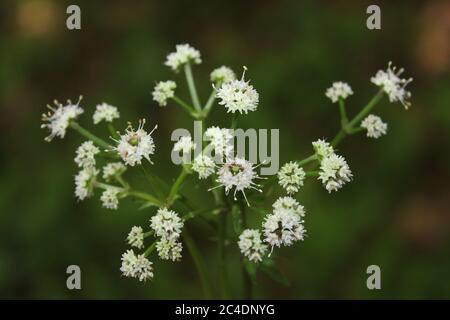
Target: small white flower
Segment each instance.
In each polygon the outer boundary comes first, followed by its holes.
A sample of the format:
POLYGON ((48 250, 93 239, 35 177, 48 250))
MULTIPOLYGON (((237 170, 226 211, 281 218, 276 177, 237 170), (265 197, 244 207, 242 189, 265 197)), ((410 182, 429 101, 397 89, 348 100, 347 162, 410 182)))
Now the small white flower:
POLYGON ((282 197, 278 198, 276 202, 273 205, 274 212, 289 211, 294 212, 300 216, 300 217, 304 217, 305 215, 305 211, 303 206, 298 203, 294 198, 287 196, 286 197, 282 197))
POLYGON ((175 82, 170 80, 168 81, 162 81, 158 83, 155 87, 153 93, 152 91, 153 100, 157 102, 160 106, 166 106, 167 104, 167 100, 174 97, 175 90, 177 86, 175 82))
POLYGON ((258 93, 249 82, 244 80, 245 68, 241 80, 233 80, 229 82, 222 84, 217 90, 216 96, 220 99, 219 104, 224 105, 228 112, 234 113, 238 110, 241 114, 244 113, 246 114, 250 111, 254 111, 257 109, 259 101, 259 95, 258 93))
POLYGON ((242 193, 248 205, 248 201, 245 194, 245 189, 252 189, 256 190, 260 192, 259 185, 252 181, 259 177, 255 171, 255 166, 248 161, 242 158, 237 157, 233 159, 228 159, 226 163, 219 169, 217 182, 222 186, 224 186, 226 194, 233 188, 235 188, 234 193, 234 198, 236 201, 236 194, 238 191, 242 193))
POLYGON ((319 159, 319 160, 329 156, 330 155, 334 153, 334 151, 333 147, 329 143, 322 139, 318 139, 317 141, 312 142, 313 147, 315 152, 319 159))
POLYGON ((99 172, 95 167, 86 167, 81 169, 75 177, 75 195, 79 200, 83 200, 88 197, 92 195, 93 191, 93 186, 96 180, 96 177, 99 172))
POLYGON ((171 260, 175 262, 180 260, 182 256, 181 254, 182 250, 182 243, 180 242, 175 239, 168 239, 164 237, 163 237, 157 242, 156 247, 157 251, 160 258, 164 260, 171 260))
POLYGON ((178 239, 181 233, 181 228, 182 230, 184 223, 175 211, 169 210, 165 208, 158 209, 157 214, 153 216, 150 220, 151 224, 150 223, 151 228, 155 231, 156 236, 168 239, 174 239, 174 240, 178 239))
POLYGON ((236 79, 236 76, 233 70, 228 67, 224 66, 215 69, 211 72, 210 77, 211 82, 218 85, 223 85, 221 84, 227 83, 236 79))
POLYGON ((178 152, 182 151, 184 155, 185 154, 189 153, 192 150, 196 148, 196 144, 192 142, 191 136, 182 136, 174 145, 173 151, 178 152))
POLYGON ((392 62, 389 62, 387 70, 379 70, 374 77, 371 78, 371 82, 378 86, 382 88, 389 98, 390 102, 398 102, 402 103, 405 109, 409 108, 411 104, 408 100, 411 96, 411 93, 405 89, 408 84, 413 80, 412 78, 406 79, 399 78, 404 71, 403 67, 397 71, 396 66, 392 67, 392 62))
POLYGON ((328 88, 325 94, 330 100, 334 103, 338 102, 340 98, 345 100, 348 96, 353 94, 353 92, 351 88, 347 83, 341 82, 333 82, 332 87, 328 88))
POLYGON ((126 164, 130 166, 134 166, 137 164, 141 164, 143 158, 147 159, 151 164, 150 155, 154 154, 155 149, 155 145, 153 139, 151 135, 157 126, 149 133, 144 130, 143 127, 145 123, 145 119, 139 121, 139 125, 137 130, 134 130, 130 124, 124 134, 120 136, 117 147, 113 150, 117 150, 122 159, 126 164))
POLYGON ((262 261, 262 257, 264 256, 267 251, 267 246, 262 242, 261 237, 260 231, 253 229, 245 229, 239 237, 238 245, 243 255, 247 257, 251 261, 258 262, 262 261))
POLYGON ((178 71, 180 67, 185 64, 190 63, 199 64, 202 62, 200 52, 188 44, 180 44, 176 46, 176 51, 169 54, 164 64, 168 66, 173 69, 171 70, 178 71))
POLYGON ((288 194, 292 194, 298 192, 299 188, 304 185, 303 184, 305 177, 305 173, 303 169, 295 162, 288 162, 279 170, 278 174, 279 184, 285 189, 288 194))
POLYGON ((142 227, 138 226, 133 226, 129 233, 127 237, 128 244, 133 247, 135 247, 141 250, 144 246, 144 233, 142 227))
POLYGON ((147 259, 143 254, 139 255, 140 254, 136 255, 133 250, 127 250, 122 256, 121 260, 122 262, 120 270, 124 276, 136 278, 140 281, 144 281, 152 279, 154 275, 153 274, 152 262, 147 259))
POLYGON ((105 189, 102 194, 100 199, 104 208, 116 210, 118 207, 119 201, 118 196, 120 192, 120 190, 116 188, 110 188, 105 189))
POLYGON ((96 109, 93 115, 93 120, 94 124, 98 124, 102 121, 111 122, 115 119, 120 118, 120 114, 117 108, 117 107, 110 105, 106 103, 103 103, 96 106, 96 109))
POLYGON ((331 155, 323 159, 321 162, 320 170, 318 179, 322 181, 322 183, 330 194, 332 191, 336 191, 341 188, 345 183, 350 182, 353 176, 347 163, 345 159, 341 156, 335 154, 331 154, 331 155))
POLYGON ((221 158, 225 157, 229 157, 232 155, 234 148, 233 139, 233 135, 230 129, 215 127, 214 126, 207 129, 205 133, 205 137, 209 140, 211 144, 214 149, 215 155, 221 157, 221 158))
POLYGON ((191 169, 198 173, 199 177, 199 179, 205 179, 215 172, 215 164, 213 160, 209 157, 205 155, 200 154, 195 158, 191 169))
POLYGON ((82 167, 94 167, 96 163, 95 159, 95 155, 99 153, 100 152, 99 148, 96 147, 92 141, 86 141, 79 146, 76 151, 76 156, 74 160, 77 165, 81 168, 82 167))
POLYGON ((302 223, 303 223, 301 216, 292 210, 276 210, 271 214, 267 215, 263 223, 263 230, 265 238, 264 241, 273 246, 279 247, 283 245, 289 246, 299 240, 303 240, 306 232, 302 223))
POLYGON ((64 138, 68 127, 71 121, 77 119, 84 111, 79 105, 82 99, 81 95, 78 101, 75 105, 69 99, 65 106, 55 100, 54 103, 56 108, 52 107, 49 105, 46 106, 51 110, 47 113, 42 115, 42 121, 47 122, 41 125, 41 128, 48 128, 50 131, 50 135, 45 138, 46 141, 51 141, 55 136, 60 138, 64 138))
POLYGON ((374 138, 376 139, 387 133, 387 124, 382 121, 380 117, 371 114, 366 117, 361 123, 361 127, 366 129, 367 131, 367 137, 374 138))
POLYGON ((112 162, 114 163, 109 163, 103 167, 103 179, 104 179, 109 182, 110 181, 116 176, 118 176, 122 174, 126 171, 126 167, 123 163, 119 162, 112 162))

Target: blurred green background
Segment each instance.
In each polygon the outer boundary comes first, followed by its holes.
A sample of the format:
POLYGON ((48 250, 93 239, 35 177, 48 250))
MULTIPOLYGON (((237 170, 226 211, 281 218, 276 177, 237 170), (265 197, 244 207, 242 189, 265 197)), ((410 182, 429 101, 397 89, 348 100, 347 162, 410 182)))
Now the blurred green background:
MULTIPOLYGON (((120 256, 127 247, 124 240, 132 225, 147 225, 153 209, 138 211, 136 203, 125 199, 115 212, 101 208, 98 195, 84 202, 77 202, 73 194, 74 150, 83 141, 71 130, 64 139, 46 143, 43 139, 47 133, 40 129, 40 115, 53 99, 65 100, 83 94, 85 113, 79 122, 91 128, 91 116, 96 104, 104 101, 119 107, 123 122, 146 117, 151 125, 160 124, 155 136, 158 151, 150 168, 171 182, 180 171, 170 163, 170 133, 175 128, 184 127, 192 130, 192 121, 174 105, 159 109, 149 94, 157 80, 178 80, 181 95, 187 96, 183 74, 175 75, 162 63, 177 43, 190 43, 202 52, 203 63, 193 69, 203 102, 211 90, 208 79, 210 70, 225 63, 240 74, 243 64, 249 68, 247 76, 259 92, 261 101, 258 111, 241 118, 240 127, 280 128, 281 163, 308 155, 311 150, 310 142, 321 137, 332 138, 339 128, 338 110, 323 94, 332 81, 341 80, 350 83, 355 93, 348 101, 349 112, 354 115, 378 89, 368 80, 390 60, 406 70, 405 75, 415 79, 411 86, 413 107, 406 112, 400 104, 389 104, 385 98, 375 112, 390 124, 388 135, 378 140, 371 140, 362 135, 347 138, 338 149, 346 157, 355 176, 353 183, 330 195, 317 183, 308 182, 297 197, 307 210, 306 223, 308 237, 304 242, 277 251, 276 261, 291 284, 286 287, 259 273, 255 298, 317 299, 371 299, 450 298, 450 192, 449 182, 450 110, 450 1, 377 1, 382 10, 382 31, 371 31, 365 28, 367 1, 125 1, 93 1, 7 0, 0 3, 0 103, 1 107, 0 200, 0 298, 103 299, 203 298, 201 287, 191 258, 186 250, 180 263, 170 263, 155 259, 155 279, 145 284, 120 276, 120 256), (77 3, 82 9, 82 31, 66 30, 66 6, 77 3), (72 264, 80 265, 82 272, 82 291, 69 291, 66 287, 66 267, 72 264), (366 267, 373 264, 380 265, 382 272, 382 289, 371 291, 366 288, 366 267)), ((217 284, 217 254, 214 234, 201 223, 193 222, 189 226, 207 261, 209 275, 217 284)), ((241 297, 239 258, 236 246, 233 242, 228 248, 230 285, 236 298, 241 297)), ((196 203, 208 202, 204 185, 191 178, 184 190, 196 203)), ((223 107, 215 109, 207 124, 229 125, 223 107)), ((146 183, 137 173, 128 176, 144 189, 146 183)), ((106 137, 106 127, 98 126, 95 132, 106 137)), ((270 208, 274 195, 265 204, 270 208)))

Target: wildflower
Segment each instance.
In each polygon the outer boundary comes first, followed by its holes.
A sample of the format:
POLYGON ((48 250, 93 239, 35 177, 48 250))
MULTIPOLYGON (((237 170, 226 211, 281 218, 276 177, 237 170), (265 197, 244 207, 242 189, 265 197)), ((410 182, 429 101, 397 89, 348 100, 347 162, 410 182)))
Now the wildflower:
POLYGON ((174 145, 173 151, 178 152, 182 151, 184 155, 185 154, 189 153, 191 150, 195 149, 196 145, 196 144, 192 142, 191 136, 182 136, 174 145))
POLYGON ((119 202, 118 197, 120 190, 116 188, 111 187, 104 190, 102 194, 100 199, 101 199, 103 207, 104 207, 108 209, 112 209, 116 210, 118 207, 119 202))
POLYGON ((347 163, 345 159, 341 156, 335 154, 331 154, 331 155, 323 159, 321 163, 319 175, 319 179, 325 187, 329 193, 332 191, 336 191, 342 187, 345 183, 350 182, 353 176, 347 163))
POLYGON ((75 195, 79 200, 83 200, 88 197, 92 195, 93 190, 93 186, 95 182, 98 171, 95 167, 86 167, 81 169, 75 177, 75 195))
POLYGON ((353 94, 353 92, 351 88, 347 83, 341 82, 333 82, 332 87, 328 88, 325 94, 332 102, 333 103, 335 103, 339 101, 339 99, 346 99, 348 96, 353 94))
POLYGON ((335 152, 332 146, 326 141, 322 139, 318 139, 317 141, 312 142, 313 147, 315 152, 319 159, 320 160, 327 157, 335 152))
POLYGON ((361 127, 366 129, 367 131, 367 137, 375 138, 376 139, 387 133, 387 124, 382 121, 380 117, 371 114, 366 117, 361 123, 361 127))
POLYGON ((150 155, 154 154, 155 149, 155 145, 153 139, 151 135, 157 126, 149 133, 144 130, 143 127, 145 123, 145 119, 139 121, 139 125, 137 130, 134 130, 130 124, 123 135, 121 135, 119 141, 116 141, 118 144, 115 150, 117 150, 122 159, 127 165, 134 166, 137 164, 141 164, 143 158, 147 159, 151 164, 150 155))
POLYGON ((261 237, 260 231, 253 229, 245 229, 239 237, 238 245, 243 255, 247 257, 250 261, 259 262, 261 261, 267 250, 267 246, 262 242, 261 237))
POLYGON ((76 156, 74 160, 77 165, 81 168, 88 167, 95 167, 96 162, 95 159, 95 155, 99 153, 100 152, 99 148, 96 147, 92 141, 86 141, 80 145, 76 151, 76 156))
POLYGON ((156 247, 159 257, 164 260, 171 260, 175 262, 180 260, 182 256, 181 254, 182 250, 182 243, 178 241, 175 239, 162 237, 156 244, 156 247))
POLYGON ((153 216, 150 220, 151 224, 150 223, 151 228, 155 231, 156 236, 161 237, 167 239, 178 239, 181 233, 181 228, 182 230, 184 223, 175 211, 169 210, 166 208, 161 208, 157 210, 157 214, 153 216))
POLYGON ((127 237, 128 244, 133 247, 135 247, 141 250, 144 246, 144 233, 142 227, 138 226, 133 226, 127 237))
POLYGON ((283 245, 289 246, 299 240, 303 240, 306 232, 303 225, 303 221, 300 215, 293 210, 276 210, 271 214, 267 215, 263 223, 263 232, 265 237, 264 241, 273 247, 275 246, 279 247, 283 245))
POLYGON ((299 188, 303 186, 303 182, 305 177, 305 173, 303 169, 295 162, 288 162, 279 170, 278 174, 279 184, 285 189, 288 194, 292 194, 298 192, 299 188))
POLYGON ((119 162, 112 162, 114 163, 109 163, 103 167, 103 177, 106 181, 110 181, 116 176, 118 176, 122 174, 126 171, 126 167, 123 163, 119 162))
POLYGON ((166 106, 167 104, 167 100, 174 97, 174 93, 177 86, 175 82, 170 80, 168 81, 162 81, 158 83, 155 87, 153 93, 152 91, 153 100, 157 102, 160 106, 166 106))
POLYGON ((84 112, 82 108, 78 106, 82 99, 81 95, 78 101, 75 105, 69 99, 65 106, 55 100, 54 103, 56 108, 52 107, 49 105, 46 106, 54 113, 49 112, 42 115, 42 120, 45 122, 49 122, 41 125, 41 128, 48 128, 50 131, 50 135, 45 138, 45 141, 51 141, 55 136, 60 138, 64 138, 68 127, 71 121, 76 119, 80 115, 84 112))
POLYGON ((248 205, 248 201, 245 194, 245 189, 252 189, 256 190, 260 192, 259 185, 254 183, 253 180, 259 178, 252 163, 242 158, 237 157, 233 159, 230 159, 219 169, 218 174, 218 178, 217 182, 219 182, 220 186, 224 186, 226 194, 234 187, 235 189, 234 194, 234 198, 236 201, 236 194, 238 191, 242 193, 248 205))
POLYGON ((229 82, 222 84, 217 90, 216 96, 220 99, 219 104, 224 105, 228 112, 234 113, 238 110, 241 114, 243 113, 247 114, 249 110, 250 111, 254 111, 257 109, 259 101, 259 95, 257 91, 249 83, 249 81, 245 81, 244 78, 246 68, 244 68, 244 72, 242 76, 241 80, 233 80, 229 82))
POLYGON ((305 211, 303 206, 298 203, 295 199, 289 196, 285 196, 287 197, 282 197, 278 198, 276 202, 273 205, 274 212, 290 211, 295 213, 301 217, 305 217, 305 211))
POLYGON ((233 141, 233 136, 230 129, 215 127, 214 126, 207 129, 205 133, 206 138, 211 141, 211 144, 214 149, 215 155, 222 158, 231 156, 234 148, 233 141))
POLYGON ((102 121, 111 122, 115 119, 119 118, 120 114, 117 108, 106 103, 103 103, 96 106, 96 110, 93 115, 93 120, 94 124, 98 124, 102 121))
POLYGON ((211 82, 219 86, 225 83, 227 83, 236 79, 236 76, 233 70, 228 67, 224 66, 215 69, 211 72, 210 77, 211 82))
POLYGON ((214 161, 209 157, 205 155, 200 154, 195 158, 191 169, 198 173, 199 177, 199 179, 205 179, 214 173, 215 165, 214 161))
POLYGON ((174 70, 174 71, 178 71, 181 66, 188 63, 192 63, 199 64, 202 62, 200 52, 188 44, 180 44, 176 46, 176 51, 169 54, 167 57, 165 64, 174 70))
POLYGON ((412 78, 406 79, 399 78, 404 71, 403 67, 397 71, 396 66, 392 67, 392 62, 389 62, 387 70, 379 70, 374 77, 371 78, 371 82, 378 86, 382 88, 389 98, 390 102, 398 102, 402 103, 405 109, 409 108, 411 104, 408 100, 411 96, 411 93, 405 89, 408 84, 414 80, 412 78))
POLYGON ((121 260, 122 262, 120 270, 124 276, 136 278, 140 281, 144 281, 152 279, 154 275, 153 274, 152 262, 147 259, 144 254, 136 255, 133 250, 127 250, 122 256, 121 260))

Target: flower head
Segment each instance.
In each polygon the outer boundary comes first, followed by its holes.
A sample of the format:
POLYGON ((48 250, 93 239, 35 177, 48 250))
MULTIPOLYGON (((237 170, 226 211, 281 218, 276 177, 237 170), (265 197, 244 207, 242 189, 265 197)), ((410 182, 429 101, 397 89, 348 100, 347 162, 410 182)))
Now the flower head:
POLYGON ((54 103, 56 108, 46 105, 50 110, 49 112, 42 115, 42 120, 45 122, 49 122, 41 125, 41 128, 48 128, 50 131, 50 135, 45 138, 46 141, 51 141, 55 136, 60 138, 64 138, 68 127, 71 121, 77 119, 84 111, 79 105, 82 99, 81 95, 78 101, 75 105, 69 99, 66 105, 62 105, 62 104, 55 100, 54 103))
POLYGON ((151 135, 157 126, 149 133, 143 129, 145 123, 145 119, 139 121, 139 125, 137 130, 134 130, 130 124, 124 134, 120 136, 117 147, 115 148, 118 152, 122 159, 127 165, 134 166, 137 164, 141 164, 143 157, 151 163, 150 156, 155 152, 155 145, 153 139, 151 135))
POLYGON ((95 155, 99 153, 100 152, 99 148, 96 147, 92 141, 86 141, 80 145, 76 151, 76 156, 74 160, 77 165, 81 168, 82 167, 95 167, 96 162, 95 159, 95 155))
POLYGON ((264 241, 271 245, 273 249, 274 246, 280 247, 282 245, 289 246, 299 240, 303 240, 306 232, 303 225, 303 221, 300 215, 293 210, 276 210, 271 214, 267 215, 263 223, 263 230, 265 238, 264 241))
POLYGON ((207 129, 205 133, 206 138, 211 141, 211 145, 214 149, 215 155, 221 157, 221 158, 226 157, 230 157, 233 152, 234 147, 233 142, 233 135, 230 129, 215 127, 214 126, 207 129))
POLYGON ((200 64, 202 62, 200 52, 188 44, 180 44, 176 46, 176 51, 169 54, 167 57, 165 64, 171 68, 175 71, 178 71, 181 66, 188 63, 200 64))
POLYGON ((143 254, 139 255, 140 254, 136 255, 133 250, 127 250, 122 256, 121 260, 122 262, 120 270, 124 276, 136 278, 140 281, 144 281, 152 279, 154 275, 153 274, 152 262, 147 259, 143 254))
POLYGON ((159 257, 164 260, 171 260, 175 262, 180 260, 182 256, 181 254, 182 250, 182 243, 172 238, 167 238, 163 237, 156 243, 156 247, 159 257))
POLYGON ((96 110, 93 115, 93 120, 94 124, 97 124, 101 122, 101 121, 110 122, 120 117, 120 114, 117 108, 117 107, 110 105, 106 103, 103 103, 96 106, 96 110))
POLYGON ((211 82, 219 86, 225 83, 227 83, 236 79, 236 76, 233 70, 228 67, 224 66, 215 69, 211 72, 210 77, 211 82))
POLYGON ((350 182, 353 176, 347 163, 345 159, 341 156, 335 154, 331 154, 331 155, 325 158, 321 161, 320 170, 318 179, 322 181, 322 183, 330 194, 331 191, 336 191, 341 188, 345 183, 350 182))
POLYGON ((99 172, 95 167, 86 167, 81 169, 75 177, 75 195, 79 200, 83 200, 88 197, 92 195, 93 191, 94 184, 96 180, 96 177, 99 172))
POLYGON ((194 143, 193 142, 191 136, 182 136, 174 145, 173 151, 178 152, 182 151, 184 155, 185 154, 189 153, 192 150, 196 148, 196 144, 194 143))
POLYGON ((100 198, 100 199, 104 208, 116 210, 118 207, 119 201, 118 196, 120 192, 120 190, 116 188, 111 187, 104 190, 100 198))
POLYGON ((205 155, 199 154, 194 160, 192 167, 192 171, 193 170, 198 173, 199 177, 199 179, 205 179, 215 172, 215 164, 213 160, 209 157, 205 155))
POLYGON ((233 80, 229 82, 222 84, 217 90, 216 96, 220 99, 219 104, 224 105, 228 112, 234 113, 238 110, 241 114, 244 113, 246 114, 250 111, 254 111, 257 109, 259 101, 259 95, 257 91, 249 83, 249 81, 245 81, 244 76, 246 70, 244 67, 244 73, 242 76, 241 80, 233 80))
POLYGON ((144 246, 144 233, 142 227, 138 226, 133 226, 127 237, 127 241, 130 246, 135 247, 141 250, 144 246))
POLYGON ((158 83, 155 87, 153 93, 152 91, 153 100, 157 102, 160 106, 166 106, 167 104, 167 100, 174 97, 175 90, 177 86, 175 82, 170 80, 168 81, 162 81, 158 83))
POLYGON ((106 181, 110 181, 116 176, 118 176, 122 174, 126 171, 126 167, 123 163, 119 162, 112 162, 114 163, 109 163, 103 167, 103 177, 106 181))
POLYGON ((374 138, 376 139, 387 133, 387 124, 382 121, 380 117, 371 114, 366 117, 361 123, 361 127, 366 129, 367 131, 367 137, 374 138))
POLYGON ((328 88, 325 94, 333 103, 335 103, 339 101, 339 99, 346 99, 348 96, 353 94, 353 92, 351 88, 347 83, 341 82, 334 82, 330 88, 328 88))
POLYGON ((334 153, 334 150, 332 146, 326 141, 322 139, 318 139, 317 141, 312 142, 313 148, 315 152, 319 159, 319 160, 329 156, 330 155, 334 153))
POLYGON ((251 261, 260 262, 267 251, 267 245, 264 244, 261 239, 261 235, 259 230, 251 229, 245 229, 239 237, 238 245, 243 255, 247 257, 251 261))
POLYGON ((278 198, 276 202, 273 204, 273 208, 274 212, 289 211, 293 212, 297 214, 301 217, 305 217, 305 211, 303 206, 298 203, 295 199, 289 196, 285 196, 287 197, 282 197, 278 198))
POLYGON ((156 236, 167 239, 178 239, 181 233, 181 228, 182 230, 184 223, 175 211, 169 210, 165 208, 161 208, 157 210, 157 214, 153 216, 150 220, 151 224, 150 223, 151 228, 155 231, 156 236))
POLYGON ((305 178, 305 173, 303 169, 295 162, 288 162, 279 170, 278 174, 279 184, 285 189, 288 194, 292 194, 298 192, 299 188, 303 186, 303 182, 305 178))
POLYGON ((217 182, 220 183, 220 186, 224 186, 226 194, 233 188, 235 188, 234 193, 234 197, 236 201, 236 194, 238 191, 243 193, 248 205, 248 202, 245 193, 245 189, 252 189, 256 190, 260 192, 259 185, 252 181, 259 177, 255 171, 255 166, 248 161, 242 158, 237 157, 233 159, 228 159, 226 163, 219 169, 217 182))
POLYGON ((409 108, 411 104, 408 100, 411 96, 410 92, 406 90, 406 86, 413 80, 412 78, 406 79, 399 78, 404 71, 403 67, 402 69, 397 70, 396 66, 392 67, 392 62, 389 62, 387 70, 379 70, 374 77, 371 78, 371 82, 378 86, 382 88, 389 98, 390 102, 398 102, 402 103, 405 109, 409 108))

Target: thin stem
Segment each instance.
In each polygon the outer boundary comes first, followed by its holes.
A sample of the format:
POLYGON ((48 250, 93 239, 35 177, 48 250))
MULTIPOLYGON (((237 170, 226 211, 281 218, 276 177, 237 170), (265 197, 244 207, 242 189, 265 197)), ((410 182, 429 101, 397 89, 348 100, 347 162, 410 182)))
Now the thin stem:
POLYGON ((173 203, 175 199, 179 189, 181 186, 181 185, 189 173, 184 167, 183 167, 179 175, 176 180, 171 189, 168 197, 166 203, 169 208, 173 203))
POLYGON ((110 122, 108 122, 107 126, 109 131, 111 135, 114 139, 118 139, 119 137, 119 135, 115 129, 112 123, 110 122))
POLYGON ((362 110, 348 123, 348 128, 352 128, 362 120, 377 104, 382 98, 383 96, 383 90, 380 90, 362 110))
POLYGON ((231 129, 235 129, 237 126, 237 122, 239 114, 236 112, 235 112, 232 117, 231 129))
POLYGON ((217 90, 213 89, 203 110, 203 114, 205 118, 207 117, 212 107, 215 100, 216 95, 216 91, 217 90))
POLYGON ((186 63, 184 66, 185 76, 186 74, 186 79, 189 89, 192 101, 194 106, 197 111, 201 111, 201 105, 198 96, 194 80, 190 63, 186 63))
POLYGON ((313 161, 317 160, 317 158, 316 154, 313 154, 309 156, 304 159, 297 162, 298 165, 301 166, 305 165, 313 161))
POLYGON ((193 117, 196 119, 198 118, 198 115, 195 109, 184 101, 178 97, 176 96, 175 95, 172 99, 186 111, 193 117))
POLYGON ((199 275, 201 282, 204 294, 206 299, 212 299, 212 291, 209 284, 208 277, 206 272, 206 268, 200 256, 198 249, 186 227, 185 227, 182 233, 183 238, 187 248, 193 260, 199 275))
POLYGON ((319 176, 319 171, 309 171, 305 173, 305 176, 308 177, 315 177, 319 176))
MULTIPOLYGON (((245 263, 243 259, 242 260, 242 265, 244 284, 244 299, 250 300, 252 299, 253 287, 251 278, 245 265, 245 263)), ((240 204, 240 208, 242 219, 242 224, 244 229, 247 229, 248 227, 246 213, 246 207, 242 200, 243 199, 240 199, 239 204, 240 204)))
POLYGON ((154 242, 148 247, 144 253, 144 257, 148 257, 154 250, 156 247, 156 241, 154 242))
POLYGON ((149 194, 143 192, 137 191, 128 191, 128 195, 144 200, 155 205, 159 207, 163 207, 165 205, 155 197, 149 194))
POLYGON ((224 209, 219 214, 219 232, 218 230, 219 236, 218 246, 219 266, 220 280, 221 294, 223 299, 229 298, 227 287, 227 281, 226 258, 225 243, 226 239, 227 217, 227 213, 224 209))
POLYGON ((341 121, 341 127, 344 128, 345 128, 348 122, 348 119, 345 106, 344 100, 341 98, 339 98, 339 105, 341 121))
POLYGON ((70 124, 71 127, 82 135, 95 143, 101 147, 102 147, 106 149, 111 149, 111 144, 110 146, 107 142, 93 134, 89 131, 85 129, 76 122, 74 121, 73 120, 70 124))

